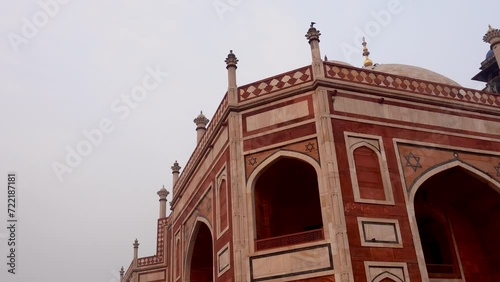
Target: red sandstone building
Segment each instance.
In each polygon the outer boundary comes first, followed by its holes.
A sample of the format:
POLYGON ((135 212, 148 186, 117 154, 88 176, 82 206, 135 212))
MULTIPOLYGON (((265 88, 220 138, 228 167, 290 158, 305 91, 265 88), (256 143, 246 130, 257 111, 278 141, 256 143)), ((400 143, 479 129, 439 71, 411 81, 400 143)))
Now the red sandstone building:
POLYGON ((173 197, 170 216, 166 217, 166 189, 160 190, 160 217, 158 221, 157 251, 154 256, 139 258, 137 240, 134 245, 134 257, 127 271, 122 271, 122 281, 144 282, 161 281, 395 281, 500 281, 500 97, 499 93, 500 30, 491 28, 483 38, 492 48, 474 79, 488 83, 483 91, 464 88, 446 77, 421 68, 402 65, 373 65, 364 46, 365 63, 363 68, 320 59, 319 32, 312 24, 306 35, 311 47, 313 64, 242 86, 236 84, 236 66, 238 61, 232 52, 227 56, 228 88, 210 123, 202 114, 197 118, 198 144, 181 174, 178 162, 173 165, 173 197))

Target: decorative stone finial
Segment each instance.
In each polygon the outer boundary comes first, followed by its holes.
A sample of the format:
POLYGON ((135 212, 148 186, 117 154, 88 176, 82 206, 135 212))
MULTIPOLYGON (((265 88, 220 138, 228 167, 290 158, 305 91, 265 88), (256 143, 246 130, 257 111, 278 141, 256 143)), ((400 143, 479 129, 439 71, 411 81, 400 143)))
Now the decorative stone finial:
POLYGON ((366 46, 367 44, 364 37, 363 38, 362 44, 363 48, 363 56, 365 56, 364 67, 368 67, 373 65, 373 63, 371 59, 369 58, 370 52, 369 52, 367 47, 366 46))
POLYGON ((172 186, 173 192, 175 195, 175 186, 178 179, 180 170, 181 168, 176 160, 173 165, 174 166, 171 166, 173 178, 172 176, 172 186))
POLYGON ((239 60, 238 60, 233 52, 233 50, 230 50, 230 52, 225 60, 226 65, 227 63, 226 69, 230 67, 232 67, 237 68, 237 64, 239 60))
POLYGON ((120 272, 119 273, 122 278, 124 275, 124 268, 122 265, 120 272))
POLYGON ((136 238, 133 245, 135 250, 136 249, 140 246, 138 245, 140 245, 137 239, 136 238))
POLYGON ((209 121, 201 111, 199 116, 193 120, 197 127, 196 126, 197 136, 197 142, 198 144, 201 140, 206 131, 206 125, 207 125, 209 121))
POLYGON ((159 216, 159 218, 165 218, 166 216, 166 200, 169 193, 164 186, 157 192, 157 193, 160 199, 159 198, 160 203, 159 216))
POLYGON ((157 193, 157 194, 160 198, 160 200, 166 200, 166 199, 169 194, 169 193, 165 187, 163 186, 157 193))
POLYGON ((173 165, 172 167, 171 165, 172 173, 179 173, 179 172, 181 168, 179 165, 180 164, 176 161, 178 160, 176 160, 173 165))
POLYGON ((204 127, 208 124, 209 120, 210 119, 207 119, 205 115, 204 116, 201 110, 200 113, 197 118, 196 117, 193 121, 197 126, 198 127, 204 127))
MULTIPOLYGON (((498 40, 500 37, 500 30, 492 27, 491 25, 488 25, 488 29, 487 33, 483 36, 483 40, 484 42, 492 44, 493 43, 493 39, 497 38, 498 40)), ((498 42, 497 39, 496 41, 495 46, 498 42)))
POLYGON ((314 40, 320 41, 319 38, 321 34, 319 30, 318 30, 313 26, 317 23, 313 22, 311 22, 310 27, 308 30, 308 31, 305 36, 308 39, 309 43, 314 40))

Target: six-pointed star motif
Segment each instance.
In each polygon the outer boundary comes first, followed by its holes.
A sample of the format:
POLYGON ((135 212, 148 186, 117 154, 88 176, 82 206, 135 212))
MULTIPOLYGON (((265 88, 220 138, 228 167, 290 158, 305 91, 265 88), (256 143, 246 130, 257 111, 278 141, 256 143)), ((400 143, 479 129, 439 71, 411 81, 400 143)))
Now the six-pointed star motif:
POLYGON ((411 151, 408 155, 404 156, 405 160, 406 158, 406 165, 407 167, 411 167, 415 172, 417 169, 422 167, 420 163, 420 157, 415 156, 411 151))
POLYGON ((253 158, 250 158, 248 162, 250 164, 248 165, 254 166, 257 162, 257 161, 255 157, 251 157, 253 158))
POLYGON ((496 176, 499 177, 500 177, 500 161, 497 166, 494 166, 495 169, 497 173, 496 176))
POLYGON ((314 143, 309 142, 306 146, 305 144, 306 151, 310 152, 314 150, 315 148, 314 143))

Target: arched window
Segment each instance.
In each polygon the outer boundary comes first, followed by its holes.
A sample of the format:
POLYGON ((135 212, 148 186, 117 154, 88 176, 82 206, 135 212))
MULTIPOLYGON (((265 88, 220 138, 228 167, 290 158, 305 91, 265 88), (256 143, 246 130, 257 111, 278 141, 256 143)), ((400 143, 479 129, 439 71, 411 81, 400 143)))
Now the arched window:
POLYGON ((323 236, 321 208, 316 170, 310 165, 303 161, 291 158, 280 158, 269 166, 257 179, 254 190, 254 201, 256 236, 256 249, 258 250, 320 240, 323 236))
POLYGON ((228 225, 228 209, 227 188, 227 183, 225 179, 223 179, 220 184, 218 193, 219 197, 219 210, 218 214, 219 218, 218 222, 219 224, 219 232, 223 231, 228 225))
POLYGON ((377 136, 354 133, 345 132, 346 147, 354 199, 355 202, 362 203, 390 205, 394 205, 394 199, 391 182, 384 149, 383 140, 381 136, 377 136))
POLYGON ((175 271, 176 277, 179 277, 181 272, 181 247, 180 240, 178 237, 176 240, 176 252, 175 263, 176 269, 175 267, 176 273, 175 271))
POLYGON ((362 146, 357 148, 353 151, 356 173, 360 196, 360 198, 384 201, 386 200, 384 187, 379 160, 379 157, 373 149, 371 149, 366 146, 362 146))

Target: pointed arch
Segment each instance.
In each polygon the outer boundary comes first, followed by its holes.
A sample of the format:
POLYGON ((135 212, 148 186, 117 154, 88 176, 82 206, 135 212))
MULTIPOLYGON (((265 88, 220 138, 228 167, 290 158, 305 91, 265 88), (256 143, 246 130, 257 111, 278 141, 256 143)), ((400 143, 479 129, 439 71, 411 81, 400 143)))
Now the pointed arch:
POLYGON ((409 191, 409 202, 413 204, 414 198, 416 193, 423 183, 433 176, 439 173, 452 168, 460 167, 471 173, 473 175, 482 180, 486 182, 494 189, 500 194, 500 183, 491 177, 491 176, 477 168, 467 163, 460 160, 452 160, 454 161, 445 162, 432 167, 426 171, 421 174, 410 186, 409 191))
POLYGON ((175 244, 175 255, 174 259, 175 269, 174 277, 176 278, 181 277, 182 254, 182 249, 180 235, 180 231, 176 233, 174 238, 175 244))
POLYGON ((344 135, 346 146, 352 188, 355 202, 364 203, 375 204, 394 205, 394 198, 390 176, 385 155, 382 137, 349 132, 345 132, 344 135))
MULTIPOLYGON (((467 279, 470 278, 470 261, 479 261, 473 256, 482 253, 468 253, 468 249, 481 250, 481 242, 487 242, 493 246, 499 246, 499 240, 490 240, 489 234, 493 234, 492 230, 500 230, 500 227, 493 218, 500 216, 500 211, 497 209, 490 212, 481 212, 482 208, 488 209, 498 201, 500 193, 500 183, 488 174, 472 165, 459 159, 455 159, 450 161, 444 162, 430 168, 417 177, 408 189, 408 213, 420 270, 422 277, 442 277, 467 279), (476 223, 480 219, 485 221, 481 225, 482 229, 478 229, 476 223), (463 207, 460 209, 452 208, 458 206, 463 207), (462 264, 462 260, 466 260, 466 264, 462 264), (470 198, 472 194, 475 200, 470 198), (481 189, 474 189, 476 186, 481 189)), ((492 273, 491 269, 482 269, 483 275, 499 275, 492 273)), ((486 260, 480 265, 487 265, 490 258, 486 259, 485 252, 482 257, 486 260)))
POLYGON ((188 248, 186 256, 184 276, 186 281, 192 281, 192 269, 193 255, 196 255, 195 252, 200 246, 195 243, 210 244, 209 248, 208 246, 203 246, 210 250, 210 254, 204 254, 211 259, 206 262, 212 264, 210 268, 212 269, 211 277, 211 281, 215 281, 213 260, 214 254, 214 234, 213 229, 208 219, 200 216, 196 220, 194 226, 191 231, 188 242, 188 248), (203 236, 202 241, 199 240, 200 230, 201 230, 203 236), (210 238, 206 238, 207 235, 210 238))
POLYGON ((372 150, 376 153, 378 153, 379 158, 381 156, 380 153, 379 148, 378 148, 373 144, 365 140, 361 140, 353 144, 348 148, 353 151, 360 147, 365 146, 372 150))
POLYGON ((279 150, 273 154, 268 157, 257 166, 252 173, 248 178, 247 183, 248 183, 247 188, 247 193, 251 193, 254 188, 255 181, 262 173, 268 167, 274 162, 281 158, 286 157, 298 159, 308 163, 309 164, 314 167, 317 175, 320 175, 321 171, 321 168, 318 162, 313 158, 305 154, 292 151, 284 150, 279 150))
POLYGON ((362 199, 368 199, 380 201, 386 201, 385 185, 384 182, 382 160, 379 152, 371 147, 364 145, 355 147, 352 152, 355 172, 352 176, 353 178, 353 185, 358 185, 359 197, 362 199))
POLYGON ((321 168, 316 160, 307 155, 291 151, 281 150, 276 152, 260 163, 249 177, 247 184, 248 213, 254 228, 249 228, 249 236, 255 240, 254 249, 260 250, 280 247, 323 239, 323 219, 320 196, 321 168), (284 193, 288 197, 279 197, 284 193))
POLYGON ((216 180, 215 191, 216 207, 215 212, 216 217, 214 226, 216 231, 216 237, 214 237, 218 239, 229 229, 230 213, 230 209, 229 188, 227 176, 227 171, 226 166, 223 166, 221 170, 218 172, 216 180))

